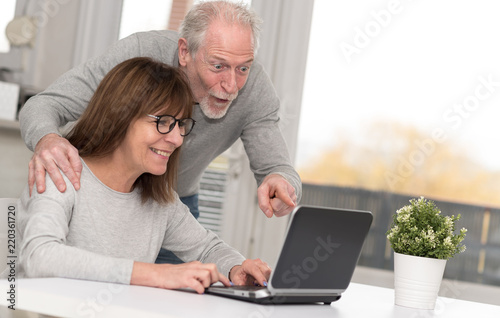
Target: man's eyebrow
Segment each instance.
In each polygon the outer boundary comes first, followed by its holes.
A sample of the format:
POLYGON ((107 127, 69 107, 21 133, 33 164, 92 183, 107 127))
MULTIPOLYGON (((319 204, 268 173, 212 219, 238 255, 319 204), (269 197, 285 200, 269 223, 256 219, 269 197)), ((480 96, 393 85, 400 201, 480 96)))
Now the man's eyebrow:
POLYGON ((250 59, 243 63, 243 64, 248 63, 254 63, 252 62, 256 59, 252 58, 250 59))
MULTIPOLYGON (((225 62, 226 64, 227 60, 226 59, 222 57, 217 55, 214 55, 209 58, 209 59, 216 60, 221 62, 225 62)), ((252 62, 256 59, 253 57, 251 58, 250 58, 246 61, 242 62, 244 63, 239 63, 241 66, 241 64, 254 63, 252 62)))

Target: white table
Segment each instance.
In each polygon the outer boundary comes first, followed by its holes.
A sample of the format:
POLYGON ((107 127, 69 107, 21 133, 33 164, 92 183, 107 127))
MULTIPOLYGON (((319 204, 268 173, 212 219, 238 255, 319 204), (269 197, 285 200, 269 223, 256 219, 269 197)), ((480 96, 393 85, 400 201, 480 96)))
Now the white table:
MULTIPOLYGON (((190 292, 166 290, 137 286, 131 286, 58 278, 44 278, 40 279, 16 279, 16 309, 56 316, 67 317, 209 317, 287 318, 294 317, 319 318, 323 317, 356 318, 364 317, 383 318, 400 317, 405 318, 450 317, 495 317, 500 318, 500 306, 465 301, 449 298, 439 297, 434 311, 411 309, 393 305, 394 291, 390 289, 353 283, 349 287, 340 300, 329 305, 316 304, 306 305, 260 305, 209 295, 200 295, 190 292)), ((8 306, 7 298, 8 282, 0 279, 0 306, 8 306)))

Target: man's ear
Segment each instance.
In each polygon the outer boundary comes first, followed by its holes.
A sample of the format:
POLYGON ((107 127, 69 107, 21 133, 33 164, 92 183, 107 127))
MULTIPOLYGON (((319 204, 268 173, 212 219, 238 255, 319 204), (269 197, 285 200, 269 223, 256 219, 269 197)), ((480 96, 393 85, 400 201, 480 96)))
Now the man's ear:
POLYGON ((178 52, 179 62, 180 66, 186 66, 188 60, 191 58, 188 50, 187 41, 185 38, 180 38, 178 41, 178 52))

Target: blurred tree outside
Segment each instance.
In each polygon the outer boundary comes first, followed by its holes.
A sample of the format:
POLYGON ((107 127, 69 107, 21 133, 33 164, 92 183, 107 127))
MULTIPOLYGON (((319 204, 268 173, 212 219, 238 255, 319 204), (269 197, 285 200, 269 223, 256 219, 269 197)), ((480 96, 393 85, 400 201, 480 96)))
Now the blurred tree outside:
POLYGON ((441 142, 433 142, 429 135, 414 127, 398 123, 377 122, 361 133, 361 143, 353 141, 352 137, 341 135, 332 137, 336 144, 305 165, 299 166, 298 171, 304 183, 342 186, 385 191, 416 196, 424 196, 442 200, 493 207, 500 207, 500 171, 493 171, 471 159, 466 149, 457 145, 451 138, 441 142))

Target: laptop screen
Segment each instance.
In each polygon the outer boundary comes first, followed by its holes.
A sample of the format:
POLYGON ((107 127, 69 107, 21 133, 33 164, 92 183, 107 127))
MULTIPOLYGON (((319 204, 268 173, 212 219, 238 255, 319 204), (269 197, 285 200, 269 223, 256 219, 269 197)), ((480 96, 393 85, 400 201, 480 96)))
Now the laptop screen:
POLYGON ((346 289, 350 282, 366 236, 372 221, 372 213, 364 211, 360 211, 311 207, 297 209, 287 232, 287 236, 271 280, 272 288, 281 289, 346 289))

